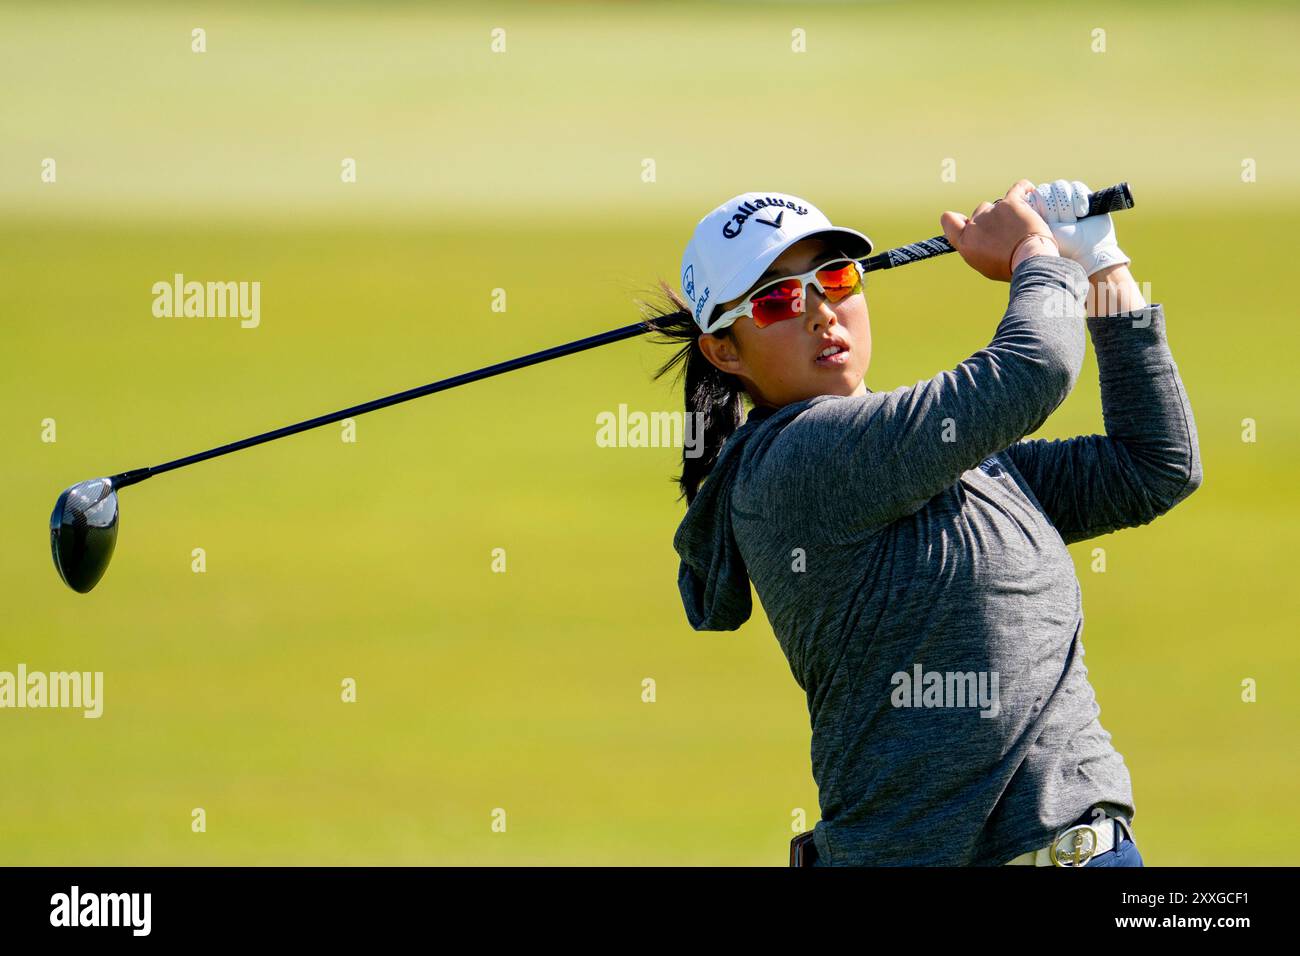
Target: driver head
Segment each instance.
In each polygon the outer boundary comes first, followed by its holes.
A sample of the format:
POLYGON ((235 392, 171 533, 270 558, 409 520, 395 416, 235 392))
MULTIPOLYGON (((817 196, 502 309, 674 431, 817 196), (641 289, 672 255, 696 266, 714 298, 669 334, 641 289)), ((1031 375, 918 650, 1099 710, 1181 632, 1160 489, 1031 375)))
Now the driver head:
POLYGON ((109 478, 99 478, 81 482, 68 488, 60 495, 52 512, 50 526, 52 555, 57 570, 65 583, 78 593, 86 593, 93 589, 105 572, 114 550, 118 525, 118 506, 115 492, 109 478))

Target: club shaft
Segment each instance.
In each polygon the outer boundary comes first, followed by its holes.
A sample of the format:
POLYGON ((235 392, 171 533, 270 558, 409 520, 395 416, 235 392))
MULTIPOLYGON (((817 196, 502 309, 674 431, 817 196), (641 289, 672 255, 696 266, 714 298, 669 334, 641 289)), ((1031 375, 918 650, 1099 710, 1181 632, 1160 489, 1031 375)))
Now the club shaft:
MULTIPOLYGON (((160 474, 333 423, 518 369, 653 331, 645 322, 639 322, 619 328, 383 397, 151 467, 127 471, 109 478, 115 490, 160 474)), ((935 237, 904 246, 861 260, 866 271, 893 268, 953 252, 953 248, 944 237, 935 237)), ((1133 208, 1133 200, 1127 182, 1093 192, 1087 216, 1133 208)))
POLYGON ((151 467, 124 472, 110 479, 115 489, 140 482, 150 477, 326 425, 511 371, 642 334, 650 330, 646 324, 638 322, 630 325, 547 349, 383 397, 151 467))

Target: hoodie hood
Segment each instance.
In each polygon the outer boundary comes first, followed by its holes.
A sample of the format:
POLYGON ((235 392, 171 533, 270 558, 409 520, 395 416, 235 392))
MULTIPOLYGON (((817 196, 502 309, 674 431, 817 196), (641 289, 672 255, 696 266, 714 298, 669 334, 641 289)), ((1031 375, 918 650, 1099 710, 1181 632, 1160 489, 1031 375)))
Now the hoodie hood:
POLYGON ((674 536, 674 547, 680 557, 678 584, 688 620, 695 630, 736 630, 750 617, 752 610, 750 582, 746 566, 733 531, 732 518, 733 496, 738 472, 756 449, 755 437, 760 433, 773 436, 781 431, 775 420, 788 420, 807 403, 800 402, 777 410, 759 407, 752 408, 746 421, 725 443, 716 464, 700 488, 674 536))
MULTIPOLYGON (((674 536, 674 547, 680 557, 678 584, 688 621, 695 630, 736 630, 749 619, 752 609, 750 578, 733 529, 734 499, 737 478, 756 461, 794 418, 816 403, 838 400, 836 396, 822 395, 776 408, 753 407, 744 423, 724 444, 716 464, 701 486, 674 536)), ((747 516, 762 521, 760 515, 747 516)))

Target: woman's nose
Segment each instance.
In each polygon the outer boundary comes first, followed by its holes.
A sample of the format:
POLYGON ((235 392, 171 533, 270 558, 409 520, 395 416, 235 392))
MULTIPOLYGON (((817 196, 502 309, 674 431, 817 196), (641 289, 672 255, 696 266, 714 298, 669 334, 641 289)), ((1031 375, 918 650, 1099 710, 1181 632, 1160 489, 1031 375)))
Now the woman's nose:
POLYGON ((838 324, 838 318, 834 310, 824 296, 810 286, 805 301, 805 322, 811 332, 823 327, 838 324))

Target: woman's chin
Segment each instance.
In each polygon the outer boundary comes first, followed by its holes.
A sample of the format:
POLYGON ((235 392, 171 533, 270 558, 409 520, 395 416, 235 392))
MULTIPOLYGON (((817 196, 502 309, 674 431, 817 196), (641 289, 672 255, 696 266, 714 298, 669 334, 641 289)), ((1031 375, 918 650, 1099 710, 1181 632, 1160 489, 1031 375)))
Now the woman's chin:
POLYGON ((858 394, 865 394, 866 390, 863 375, 846 371, 834 377, 828 376, 825 380, 819 383, 820 394, 848 397, 858 394))

